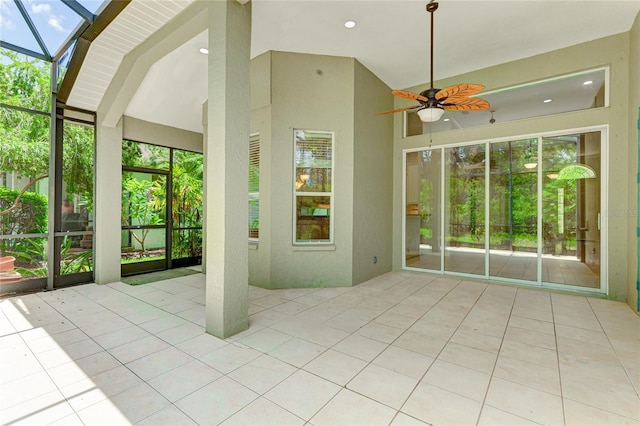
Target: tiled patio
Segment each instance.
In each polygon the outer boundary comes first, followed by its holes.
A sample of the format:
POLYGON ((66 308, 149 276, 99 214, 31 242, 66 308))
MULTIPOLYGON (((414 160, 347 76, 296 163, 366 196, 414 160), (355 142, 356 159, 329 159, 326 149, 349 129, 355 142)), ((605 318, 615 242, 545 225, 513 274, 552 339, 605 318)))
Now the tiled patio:
POLYGON ((395 271, 352 288, 269 290, 250 287, 250 329, 225 341, 204 333, 204 275, 198 274, 134 287, 121 283, 103 286, 92 284, 0 300, 0 333, 1 369, 0 420, 4 424, 114 425, 118 424, 165 425, 219 424, 232 425, 409 425, 432 424, 479 425, 562 424, 637 425, 640 421, 640 319, 625 303, 420 274, 395 271))

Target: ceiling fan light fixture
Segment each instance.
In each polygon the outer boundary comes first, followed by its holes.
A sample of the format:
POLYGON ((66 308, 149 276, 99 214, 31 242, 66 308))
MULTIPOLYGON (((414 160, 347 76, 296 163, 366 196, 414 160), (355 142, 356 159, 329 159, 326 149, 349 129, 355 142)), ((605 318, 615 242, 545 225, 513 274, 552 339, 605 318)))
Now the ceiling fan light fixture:
POLYGON ((417 111, 419 117, 422 122, 434 122, 439 120, 445 112, 443 108, 437 107, 427 107, 429 108, 424 108, 417 111))
POLYGON ((431 0, 425 8, 430 15, 430 88, 418 94, 402 90, 392 90, 393 95, 406 100, 418 101, 419 105, 408 106, 378 113, 376 114, 381 115, 417 109, 417 114, 422 122, 434 122, 439 120, 444 113, 444 108, 453 111, 461 111, 465 113, 469 111, 477 111, 490 109, 490 104, 485 100, 474 97, 470 97, 486 88, 482 85, 476 84, 460 84, 446 87, 443 89, 438 89, 434 87, 433 73, 434 65, 434 14, 438 7, 438 2, 431 0))

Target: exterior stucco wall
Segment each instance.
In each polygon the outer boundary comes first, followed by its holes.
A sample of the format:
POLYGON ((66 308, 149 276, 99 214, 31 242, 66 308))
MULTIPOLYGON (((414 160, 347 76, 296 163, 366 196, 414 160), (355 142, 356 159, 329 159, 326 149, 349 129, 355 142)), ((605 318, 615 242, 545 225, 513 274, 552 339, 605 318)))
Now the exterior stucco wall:
POLYGON ((376 116, 377 112, 393 109, 393 100, 390 95, 390 88, 356 60, 355 64, 354 117, 354 157, 353 174, 354 178, 353 201, 353 284, 360 283, 391 270, 392 264, 392 196, 393 192, 392 181, 393 119, 390 115, 376 116))
POLYGON ((252 92, 251 133, 260 133, 261 146, 260 185, 260 236, 258 244, 250 244, 249 283, 269 288, 328 286, 351 286, 391 269, 391 173, 392 121, 386 117, 378 120, 374 112, 392 107, 389 88, 364 67, 352 58, 279 52, 268 52, 252 60, 252 92), (294 244, 294 133, 296 129, 334 132, 333 197, 332 213, 334 221, 333 244, 294 244), (373 256, 378 256, 380 262, 373 264, 373 256))
POLYGON ((640 141, 638 133, 640 106, 640 14, 638 14, 629 33, 630 44, 629 49, 629 112, 628 116, 629 124, 628 177, 629 187, 628 195, 629 205, 628 235, 630 236, 627 246, 628 253, 627 286, 628 291, 627 302, 634 310, 638 311, 638 290, 637 286, 638 278, 638 249, 639 245, 636 230, 638 217, 638 202, 639 192, 637 176, 639 156, 638 152, 640 141))
POLYGON ((203 134, 149 122, 131 117, 123 116, 123 138, 134 141, 147 143, 202 153, 203 151, 203 134))

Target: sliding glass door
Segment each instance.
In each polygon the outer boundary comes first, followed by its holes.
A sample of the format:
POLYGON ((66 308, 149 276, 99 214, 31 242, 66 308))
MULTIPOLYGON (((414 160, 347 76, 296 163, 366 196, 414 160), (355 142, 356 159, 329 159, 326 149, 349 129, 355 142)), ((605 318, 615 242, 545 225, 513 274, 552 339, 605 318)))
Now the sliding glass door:
POLYGON ((602 178, 601 167, 602 135, 597 131, 436 148, 405 152, 405 219, 404 224, 405 268, 416 269, 541 285, 575 286, 600 290, 603 286, 601 275, 602 256, 600 240, 603 223, 601 194, 602 178))
POLYGON ((469 145, 444 149, 446 159, 445 172, 445 228, 446 234, 444 258, 444 271, 481 275, 485 274, 485 144, 480 145, 469 145))
POLYGON ((537 248, 538 244, 537 223, 537 139, 524 139, 490 144, 490 165, 489 226, 490 237, 489 250, 489 276, 518 280, 537 281, 537 248))
POLYGON ((599 132, 579 134, 554 137, 546 137, 542 139, 543 172, 542 229, 543 234, 542 257, 542 281, 583 287, 600 288, 600 254, 601 210, 600 177, 601 145, 599 132))

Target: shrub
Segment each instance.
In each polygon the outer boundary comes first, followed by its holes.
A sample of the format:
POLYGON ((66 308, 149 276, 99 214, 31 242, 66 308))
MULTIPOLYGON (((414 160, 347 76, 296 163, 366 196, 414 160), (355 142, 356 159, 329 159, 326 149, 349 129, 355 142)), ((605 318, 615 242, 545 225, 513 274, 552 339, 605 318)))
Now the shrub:
MULTIPOLYGON (((0 215, 0 235, 36 233, 42 233, 47 232, 47 226, 48 204, 47 197, 33 192, 25 192, 21 199, 17 208, 5 214, 0 215)), ((13 204, 20 191, 0 187, 0 213, 8 210, 13 204)))

